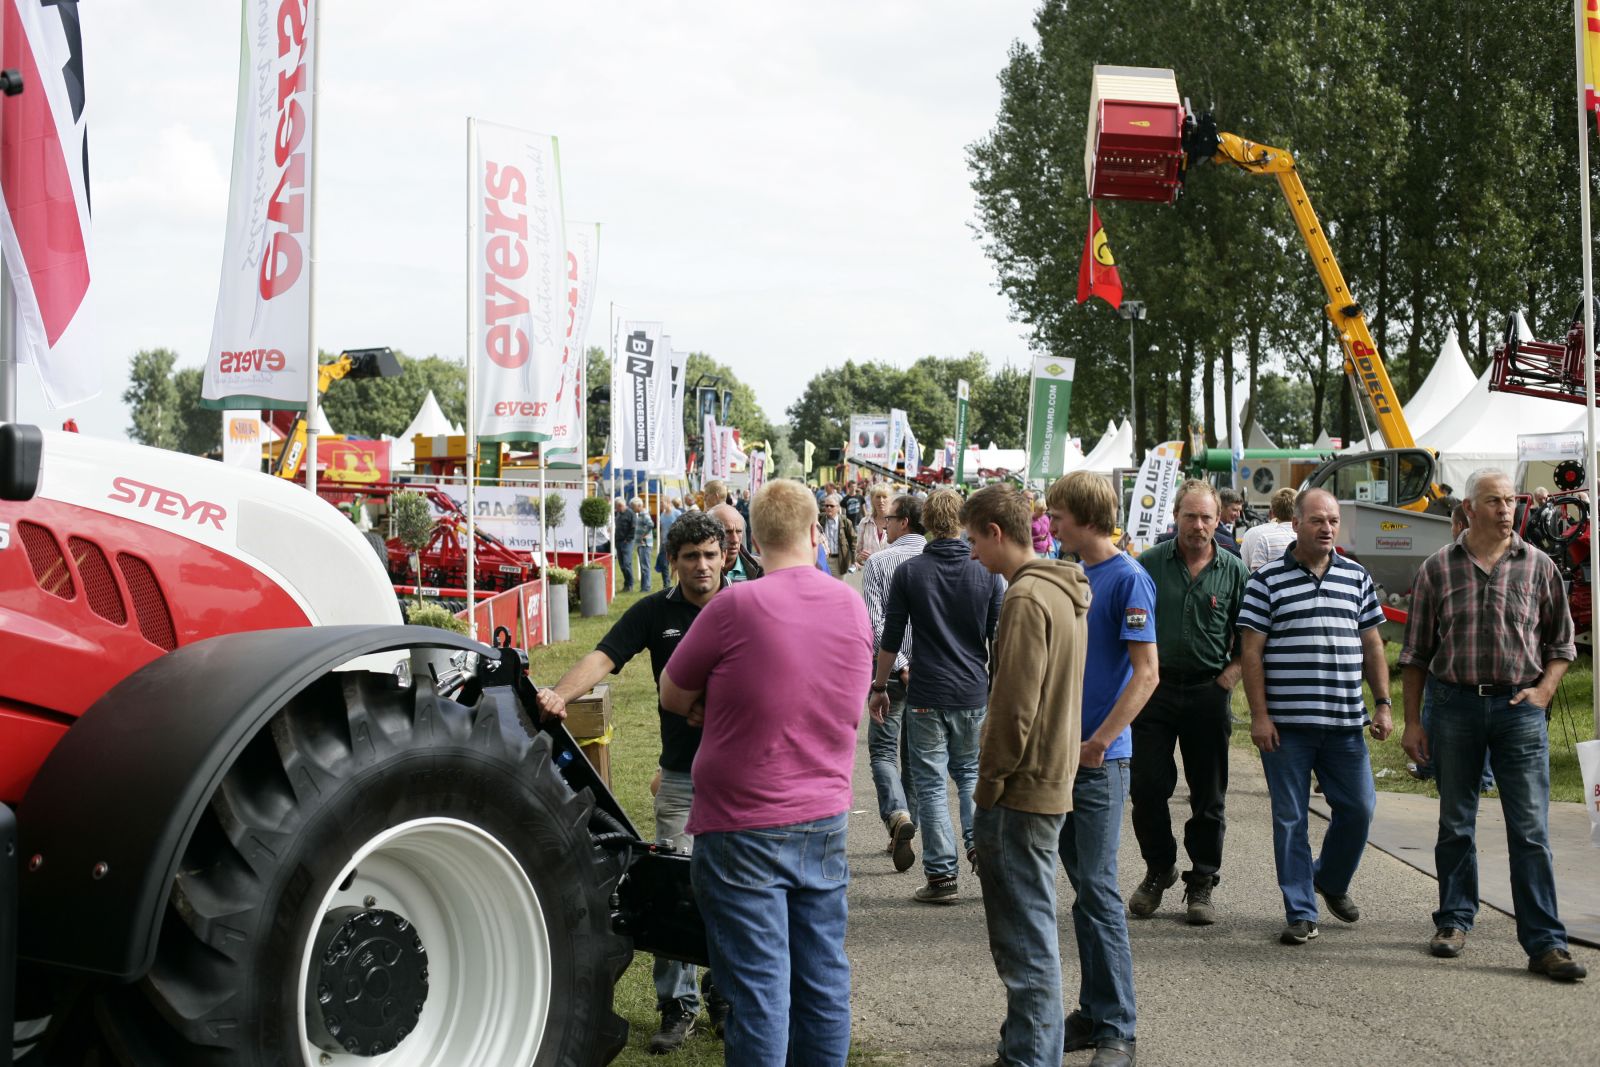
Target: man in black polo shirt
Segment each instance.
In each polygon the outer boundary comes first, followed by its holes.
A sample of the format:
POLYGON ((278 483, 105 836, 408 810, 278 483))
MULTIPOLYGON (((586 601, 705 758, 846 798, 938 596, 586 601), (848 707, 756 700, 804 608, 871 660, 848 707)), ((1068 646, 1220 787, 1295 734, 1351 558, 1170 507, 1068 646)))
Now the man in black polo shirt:
POLYGON ((1175 501, 1176 536, 1147 549, 1137 560, 1151 574, 1156 590, 1155 618, 1160 678, 1155 692, 1133 723, 1130 786, 1133 828, 1148 872, 1129 900, 1130 913, 1149 917, 1160 904, 1163 892, 1180 877, 1168 803, 1178 782, 1174 746, 1181 748, 1192 813, 1184 828, 1184 845, 1192 867, 1185 875, 1188 923, 1207 926, 1216 920, 1211 892, 1219 877, 1225 822, 1232 690, 1242 676, 1237 647, 1236 621, 1248 573, 1239 556, 1220 550, 1214 540, 1220 509, 1216 489, 1204 480, 1190 480, 1180 487, 1175 501))
MULTIPOLYGON (((667 536, 666 553, 676 585, 638 600, 609 631, 596 648, 567 671, 554 687, 539 690, 540 705, 546 714, 564 716, 565 703, 586 693, 608 673, 618 673, 638 653, 648 649, 658 689, 662 670, 703 606, 726 584, 722 575, 724 526, 711 515, 691 511, 674 522, 667 536)), ((685 851, 692 848, 693 840, 685 831, 693 794, 691 769, 701 736, 700 727, 691 727, 685 717, 658 709, 661 727, 660 785, 654 804, 657 841, 685 851)), ((652 1054, 676 1051, 694 1030, 699 1008, 694 965, 656 958, 653 975, 662 1022, 647 1048, 652 1054)), ((706 1006, 715 1030, 720 1034, 728 1016, 727 1002, 717 995, 708 972, 705 984, 706 1006)))

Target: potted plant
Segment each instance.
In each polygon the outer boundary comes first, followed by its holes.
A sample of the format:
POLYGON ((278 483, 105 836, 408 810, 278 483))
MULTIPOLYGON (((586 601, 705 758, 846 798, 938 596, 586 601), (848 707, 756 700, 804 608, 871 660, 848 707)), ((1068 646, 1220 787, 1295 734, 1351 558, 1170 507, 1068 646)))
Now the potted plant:
POLYGON ((571 639, 570 626, 570 589, 576 576, 575 571, 549 565, 544 571, 547 587, 546 593, 550 624, 549 639, 553 642, 567 641, 571 639))
POLYGON ((410 625, 435 627, 459 634, 466 635, 469 631, 468 623, 450 612, 446 607, 436 603, 418 604, 410 607, 407 611, 407 621, 410 625))
POLYGON ((550 492, 545 499, 545 525, 551 529, 559 529, 565 518, 566 498, 558 492, 550 492))
POLYGON ((396 531, 396 536, 408 552, 418 588, 417 598, 419 606, 422 600, 421 589, 423 583, 418 553, 427 545, 432 533, 434 522, 427 500, 417 492, 405 492, 394 495, 390 503, 390 515, 396 531))
POLYGON ((612 506, 606 498, 599 496, 591 496, 583 499, 580 504, 579 513, 580 520, 585 527, 587 533, 585 545, 585 563, 587 563, 589 554, 593 553, 595 531, 606 527, 611 520, 612 506))
POLYGON ((602 616, 608 614, 608 605, 606 595, 606 578, 610 565, 591 561, 582 564, 577 568, 580 615, 584 618, 602 616))

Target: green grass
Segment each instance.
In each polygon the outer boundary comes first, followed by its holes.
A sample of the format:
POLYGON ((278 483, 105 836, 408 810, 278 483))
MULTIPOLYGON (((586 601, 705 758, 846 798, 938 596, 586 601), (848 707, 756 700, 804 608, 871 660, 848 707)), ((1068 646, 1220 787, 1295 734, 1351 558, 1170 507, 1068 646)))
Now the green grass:
MULTIPOLYGON (((649 787, 661 749, 656 694, 648 654, 640 654, 618 674, 607 679, 612 688, 614 732, 610 748, 612 791, 642 835, 649 839, 654 833, 653 800, 649 787)), ((651 974, 652 957, 639 952, 615 988, 614 1009, 630 1023, 629 1043, 613 1063, 625 1065, 661 1064, 664 1060, 646 1055, 645 1046, 659 1023, 651 974)), ((566 669, 595 647, 609 628, 643 593, 617 594, 608 616, 584 619, 574 609, 571 616, 571 641, 538 650, 531 658, 531 674, 537 685, 552 685, 566 669)), ((676 1067, 723 1064, 723 1044, 710 1035, 696 1034, 670 1061, 676 1067)), ((848 1063, 862 1067, 890 1062, 867 1050, 854 1046, 848 1063)))
MULTIPOLYGON (((1555 801, 1583 802, 1583 782, 1575 747, 1576 743, 1595 737, 1590 699, 1593 680, 1592 660, 1587 652, 1582 652, 1564 677, 1553 700, 1549 727, 1551 794, 1555 801)), ((1404 715, 1402 671, 1395 665, 1400 646, 1390 643, 1388 649, 1396 729, 1389 739, 1380 743, 1367 736, 1376 785, 1380 790, 1438 796, 1434 781, 1417 782, 1406 773, 1407 757, 1401 745, 1404 715)), ((1231 740, 1235 746, 1255 750, 1249 732, 1250 713, 1241 685, 1233 695, 1233 710, 1238 723, 1231 740)), ((1370 709, 1371 690, 1364 688, 1370 709)))

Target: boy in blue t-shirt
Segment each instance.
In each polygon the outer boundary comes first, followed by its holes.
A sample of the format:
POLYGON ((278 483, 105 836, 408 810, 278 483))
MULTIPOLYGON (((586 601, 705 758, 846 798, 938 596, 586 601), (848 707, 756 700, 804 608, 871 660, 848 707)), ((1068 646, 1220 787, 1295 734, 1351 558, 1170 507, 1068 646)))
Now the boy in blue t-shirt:
POLYGON ((1078 1007, 1067 1017, 1065 1052, 1096 1046, 1092 1066, 1109 1067, 1133 1063, 1135 1052, 1135 996, 1127 921, 1118 883, 1117 862, 1123 807, 1128 794, 1132 746, 1130 725, 1155 689, 1158 679, 1154 584, 1147 571, 1118 549, 1112 539, 1120 501, 1108 480, 1089 472, 1074 472, 1054 482, 1045 495, 1053 534, 1064 553, 1077 554, 1091 587, 1082 711, 1082 745, 1073 791, 1073 810, 1067 817, 1060 839, 1060 856, 1076 895, 1073 912, 1081 975, 1078 1007))

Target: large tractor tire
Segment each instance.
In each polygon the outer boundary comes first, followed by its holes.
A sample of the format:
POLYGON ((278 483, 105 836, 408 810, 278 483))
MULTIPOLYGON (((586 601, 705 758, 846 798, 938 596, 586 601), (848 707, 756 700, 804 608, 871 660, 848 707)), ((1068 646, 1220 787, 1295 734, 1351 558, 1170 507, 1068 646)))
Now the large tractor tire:
POLYGON ((102 1035, 117 1063, 246 1067, 314 1067, 381 1063, 386 1067, 586 1067, 610 1062, 626 1041, 627 1024, 611 1010, 612 987, 632 956, 628 941, 610 930, 609 900, 621 870, 619 857, 595 847, 588 829, 594 806, 588 795, 574 795, 551 764, 549 739, 485 699, 470 708, 436 696, 421 678, 413 690, 382 674, 333 673, 294 699, 249 746, 219 786, 184 855, 168 904, 154 969, 144 981, 100 998, 96 1011, 102 1035))

